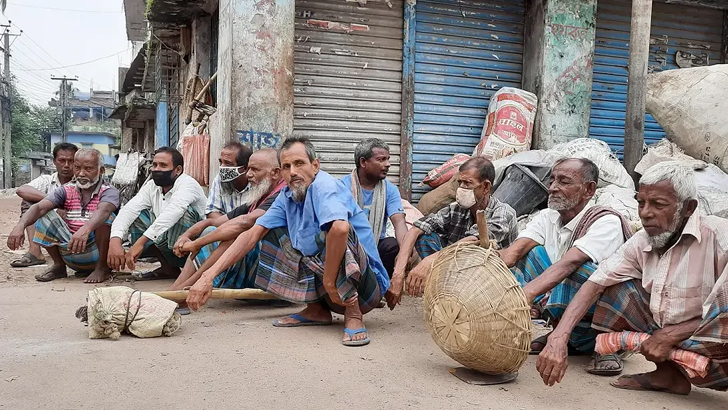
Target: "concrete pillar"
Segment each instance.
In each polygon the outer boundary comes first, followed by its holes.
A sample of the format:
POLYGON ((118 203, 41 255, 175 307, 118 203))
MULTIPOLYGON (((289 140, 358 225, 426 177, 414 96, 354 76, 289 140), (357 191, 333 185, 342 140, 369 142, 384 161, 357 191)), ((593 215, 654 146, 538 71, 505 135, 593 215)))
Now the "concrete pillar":
POLYGON ((130 127, 124 126, 122 129, 121 142, 120 147, 120 152, 125 153, 129 151, 132 147, 132 141, 133 137, 134 129, 130 127))
POLYGON ((528 6, 525 36, 524 69, 523 88, 536 93, 539 99, 538 111, 534 127, 533 147, 540 149, 547 149, 557 144, 583 137, 589 137, 589 124, 596 23, 596 0, 532 0, 528 6))
MULTIPOLYGON (((290 135, 293 129, 293 59, 295 4, 294 0, 247 1, 219 0, 218 79, 218 110, 210 127, 211 135, 210 156, 217 155, 226 141, 236 139, 238 131, 249 131, 274 134, 282 139, 290 135)), ((217 161, 210 161, 210 175, 217 174, 217 161)))

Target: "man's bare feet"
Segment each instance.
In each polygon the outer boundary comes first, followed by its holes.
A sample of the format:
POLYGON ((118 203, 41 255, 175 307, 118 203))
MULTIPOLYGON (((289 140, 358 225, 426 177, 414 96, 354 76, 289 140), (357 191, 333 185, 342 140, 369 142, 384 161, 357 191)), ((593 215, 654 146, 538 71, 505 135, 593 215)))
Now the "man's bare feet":
POLYGON ((274 326, 279 327, 293 327, 316 324, 320 325, 325 324, 330 324, 332 321, 332 313, 317 303, 310 304, 303 310, 297 314, 288 316, 274 322, 274 326))
POLYGON ((665 392, 682 395, 686 395, 690 393, 692 387, 690 382, 673 362, 663 362, 661 363, 656 363, 657 369, 653 372, 623 376, 611 383, 612 386, 623 389, 632 390, 643 390, 665 392))
POLYGON ((112 274, 110 268, 97 268, 84 280, 84 283, 101 283, 111 278, 112 274))
POLYGON ((63 278, 67 277, 67 273, 66 266, 62 264, 60 265, 54 264, 53 266, 44 272, 35 276, 35 280, 42 282, 48 282, 56 279, 63 278))

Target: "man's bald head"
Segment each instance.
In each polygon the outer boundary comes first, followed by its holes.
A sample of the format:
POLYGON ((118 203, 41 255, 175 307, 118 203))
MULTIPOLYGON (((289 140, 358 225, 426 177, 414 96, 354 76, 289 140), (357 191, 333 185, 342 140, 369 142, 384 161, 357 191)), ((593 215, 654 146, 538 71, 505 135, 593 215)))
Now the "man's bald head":
POLYGON ((264 161, 268 163, 271 168, 279 168, 279 163, 276 149, 265 148, 267 149, 263 149, 256 151, 254 151, 251 157, 256 159, 260 161, 264 161))

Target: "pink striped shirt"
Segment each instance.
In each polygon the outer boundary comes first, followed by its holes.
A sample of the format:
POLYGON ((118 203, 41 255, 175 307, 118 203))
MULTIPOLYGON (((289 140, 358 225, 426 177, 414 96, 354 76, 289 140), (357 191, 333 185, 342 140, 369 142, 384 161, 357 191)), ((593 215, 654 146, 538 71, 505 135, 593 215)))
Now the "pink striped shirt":
POLYGON ((101 202, 107 202, 113 204, 117 209, 119 206, 119 193, 116 187, 108 185, 103 182, 99 182, 93 192, 88 202, 84 203, 79 189, 74 182, 70 182, 62 186, 56 188, 45 198, 49 200, 57 207, 66 210, 66 222, 72 234, 78 231, 83 225, 89 221, 101 202))
POLYGON ((661 255, 654 251, 644 230, 639 231, 612 256, 601 263, 589 280, 604 286, 609 286, 633 279, 640 279, 643 287, 650 295, 650 309, 657 324, 662 327, 682 323, 692 319, 704 317, 716 297, 718 289, 726 285, 728 260, 728 220, 714 216, 700 216, 697 210, 689 219, 677 243, 661 255))

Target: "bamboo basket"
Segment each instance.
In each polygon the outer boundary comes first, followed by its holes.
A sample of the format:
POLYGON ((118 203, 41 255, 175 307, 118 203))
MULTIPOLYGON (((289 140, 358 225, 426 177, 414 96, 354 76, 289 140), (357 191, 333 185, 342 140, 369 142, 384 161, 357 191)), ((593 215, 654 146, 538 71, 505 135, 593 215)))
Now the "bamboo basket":
POLYGON ((484 373, 494 375, 514 373, 523 365, 529 354, 532 337, 532 326, 529 306, 522 290, 515 278, 488 242, 484 214, 478 213, 478 224, 480 232, 481 244, 454 244, 442 250, 432 266, 427 279, 424 296, 425 322, 436 344, 450 357, 466 367, 484 373))

